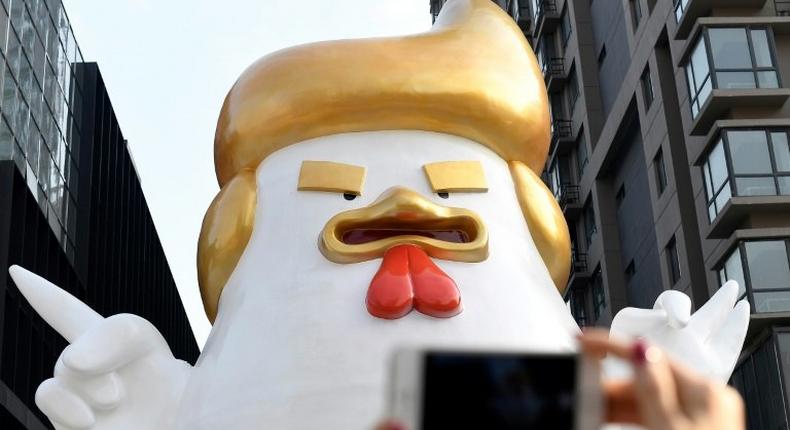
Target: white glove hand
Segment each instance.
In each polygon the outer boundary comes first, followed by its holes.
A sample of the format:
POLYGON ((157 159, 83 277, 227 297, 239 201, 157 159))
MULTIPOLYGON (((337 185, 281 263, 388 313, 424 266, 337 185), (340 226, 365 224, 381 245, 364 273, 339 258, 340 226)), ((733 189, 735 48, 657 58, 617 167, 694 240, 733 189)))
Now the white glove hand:
POLYGON ((657 299, 653 309, 626 308, 619 312, 612 321, 610 333, 612 337, 629 338, 641 337, 660 347, 673 359, 702 374, 723 382, 728 381, 740 354, 749 324, 750 310, 748 301, 742 300, 736 304, 738 296, 738 284, 734 281, 727 281, 707 303, 691 316, 691 301, 684 293, 671 290, 663 292, 657 299))
POLYGON ((165 339, 151 323, 135 315, 120 314, 105 319, 76 298, 42 278, 15 265, 8 270, 18 288, 42 318, 71 344, 62 353, 55 367, 54 377, 43 382, 36 391, 35 402, 58 430, 87 429, 129 429, 142 430, 172 428, 175 415, 191 369, 188 363, 174 358, 165 339))

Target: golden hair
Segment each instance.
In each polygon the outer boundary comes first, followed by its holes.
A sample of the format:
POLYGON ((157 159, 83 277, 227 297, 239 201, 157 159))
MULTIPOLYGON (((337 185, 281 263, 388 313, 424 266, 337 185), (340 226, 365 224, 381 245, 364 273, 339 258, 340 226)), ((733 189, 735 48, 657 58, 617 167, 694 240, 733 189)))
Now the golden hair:
POLYGON ((252 233, 256 191, 254 169, 274 151, 311 138, 347 132, 390 130, 425 130, 461 136, 485 145, 510 162, 518 199, 534 241, 558 289, 563 293, 570 271, 570 239, 561 209, 537 174, 543 169, 550 143, 550 122, 547 96, 542 74, 531 48, 514 21, 490 0, 449 0, 430 31, 416 36, 323 42, 286 49, 260 59, 247 69, 232 87, 222 107, 215 137, 215 167, 221 190, 209 208, 202 226, 198 249, 198 277, 206 313, 212 323, 216 316, 219 298, 252 233))

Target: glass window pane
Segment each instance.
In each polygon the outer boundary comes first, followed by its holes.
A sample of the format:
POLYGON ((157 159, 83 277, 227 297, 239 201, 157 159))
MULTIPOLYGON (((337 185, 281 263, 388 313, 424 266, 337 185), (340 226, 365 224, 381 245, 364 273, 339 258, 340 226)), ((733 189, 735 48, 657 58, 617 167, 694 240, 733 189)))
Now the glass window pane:
POLYGON ((722 142, 720 140, 709 156, 709 162, 711 174, 712 189, 714 194, 728 178, 727 170, 727 166, 722 142))
POLYGON ((716 206, 715 202, 713 202, 709 204, 708 208, 708 212, 709 222, 713 222, 713 221, 716 217, 717 213, 716 206))
POLYGON ((781 176, 776 179, 778 179, 779 193, 781 195, 790 195, 790 176, 781 176))
POLYGON ((777 75, 775 71, 759 71, 757 73, 759 88, 778 88, 778 79, 777 75))
POLYGON ((750 71, 746 72, 716 72, 718 88, 725 89, 747 89, 756 88, 754 73, 750 71))
MULTIPOLYGON (((790 288, 790 269, 787 258, 786 245, 784 241, 754 241, 745 243, 748 266, 751 284, 751 288, 755 290, 765 289, 790 288)), ((788 298, 790 298, 790 293, 786 293, 788 298)))
POLYGON ((735 178, 736 184, 736 195, 743 196, 776 195, 776 185, 773 177, 764 177, 754 178, 750 177, 746 178, 735 178))
POLYGON ((757 312, 777 312, 790 311, 790 292, 759 292, 754 294, 755 308, 757 312))
POLYGON ((702 87, 699 92, 698 101, 699 106, 703 106, 705 102, 706 102, 712 91, 712 81, 709 76, 706 76, 706 79, 702 87))
POLYGON ((745 293, 745 280, 743 272, 741 256, 739 248, 735 248, 734 252, 730 256, 725 263, 724 268, 725 279, 721 279, 723 281, 733 280, 739 283, 739 297, 745 293))
POLYGON ((786 133, 782 132, 780 133, 771 133, 772 146, 777 170, 781 172, 790 172, 790 145, 789 145, 786 133))
POLYGON ((706 161, 703 167, 703 174, 706 192, 706 196, 707 200, 711 200, 713 197, 714 191, 713 193, 711 178, 710 174, 709 161, 706 161))
POLYGON ((701 37, 692 54, 691 60, 691 64, 693 68, 694 80, 694 88, 698 89, 702 88, 704 81, 709 77, 709 69, 707 57, 707 50, 704 41, 701 37))
POLYGON ((714 64, 717 69, 738 68, 752 68, 752 63, 745 28, 710 28, 708 31, 714 64))
POLYGON ((726 183, 722 190, 718 195, 715 202, 716 203, 717 213, 722 210, 724 206, 730 199, 732 195, 731 190, 729 183, 726 183))
POLYGON ((729 143, 730 153, 734 171, 735 174, 755 174, 772 173, 771 165, 765 131, 728 131, 727 135, 729 143))
POLYGON ((756 30, 751 30, 752 43, 754 51, 754 55, 756 63, 755 67, 771 67, 773 66, 770 49, 769 47, 767 33, 765 29, 758 29, 756 30))

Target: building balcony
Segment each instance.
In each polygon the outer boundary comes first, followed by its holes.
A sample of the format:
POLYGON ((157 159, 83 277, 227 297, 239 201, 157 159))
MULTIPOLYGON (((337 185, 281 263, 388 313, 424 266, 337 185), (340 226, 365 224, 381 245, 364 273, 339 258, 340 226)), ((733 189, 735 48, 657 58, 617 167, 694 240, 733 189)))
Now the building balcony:
POLYGON ((754 88, 750 89, 713 89, 710 96, 700 109, 699 115, 692 122, 690 134, 698 136, 707 134, 716 120, 726 118, 732 109, 747 108, 772 108, 776 109, 782 107, 790 97, 790 88, 754 88))
POLYGON ((532 14, 528 5, 526 1, 522 0, 524 2, 523 6, 520 1, 517 8, 518 14, 516 20, 518 25, 525 34, 528 34, 531 29, 532 19, 532 14))
POLYGON ((580 188, 578 185, 562 184, 561 191, 558 200, 558 202, 566 218, 572 220, 577 219, 581 214, 583 207, 580 197, 580 188))
POLYGON ((533 36, 536 40, 540 39, 542 34, 549 33, 555 30, 561 21, 561 16, 556 4, 556 0, 539 0, 534 16, 535 21, 533 26, 534 30, 533 36))
POLYGON ((543 73, 548 93, 555 93, 561 91, 564 86, 567 79, 564 63, 564 58, 560 57, 551 57, 543 66, 543 73))
POLYGON ((571 272, 566 292, 569 292, 579 288, 586 288, 591 278, 587 262, 587 254, 574 251, 572 252, 571 267, 571 272))
POLYGON ((551 132, 551 139, 549 153, 550 160, 559 155, 563 155, 570 152, 574 145, 574 140, 572 126, 572 121, 563 119, 556 119, 552 121, 551 132))
MULTIPOLYGON (((713 8, 761 8, 766 2, 766 0, 675 0, 675 16, 677 24, 675 39, 686 39, 689 35, 697 19, 701 17, 709 16, 713 8)), ((777 0, 778 3, 783 0, 777 0)))
POLYGON ((787 216, 790 211, 790 196, 782 195, 773 195, 769 196, 754 196, 732 197, 729 200, 719 212, 715 220, 710 224, 707 234, 707 239, 726 239, 736 230, 740 228, 747 228, 786 224, 787 216))

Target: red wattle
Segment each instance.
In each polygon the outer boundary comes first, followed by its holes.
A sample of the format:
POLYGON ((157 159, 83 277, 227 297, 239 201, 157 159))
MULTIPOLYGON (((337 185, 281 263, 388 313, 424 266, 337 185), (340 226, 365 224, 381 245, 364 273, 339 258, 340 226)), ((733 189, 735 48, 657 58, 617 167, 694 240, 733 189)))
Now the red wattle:
POLYGON ((374 316, 387 319, 396 319, 406 315, 413 309, 413 288, 408 269, 408 258, 407 249, 403 246, 398 246, 390 249, 385 253, 381 266, 372 280, 367 293, 366 303, 369 313, 374 316))
POLYGON ((408 251, 409 259, 409 266, 412 283, 414 287, 414 306, 419 312, 439 318, 448 318, 459 314, 462 310, 460 292, 455 282, 435 264, 421 248, 411 246, 408 251))
POLYGON ((420 313, 441 318, 453 317, 462 311, 460 293, 454 281, 431 261, 425 251, 415 245, 400 245, 390 249, 385 253, 381 266, 371 282, 367 294, 366 303, 368 311, 374 316, 387 319, 395 319, 405 316, 414 306, 420 313))

